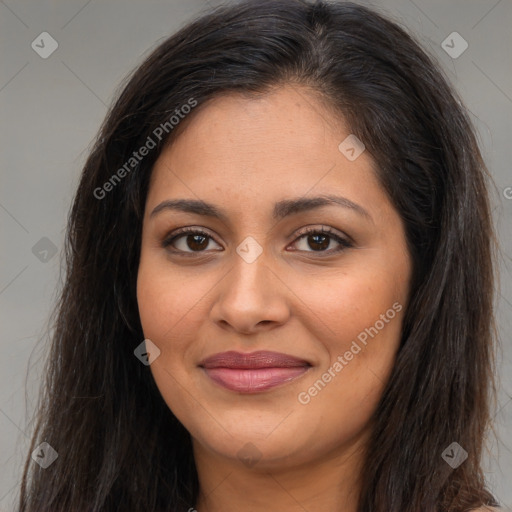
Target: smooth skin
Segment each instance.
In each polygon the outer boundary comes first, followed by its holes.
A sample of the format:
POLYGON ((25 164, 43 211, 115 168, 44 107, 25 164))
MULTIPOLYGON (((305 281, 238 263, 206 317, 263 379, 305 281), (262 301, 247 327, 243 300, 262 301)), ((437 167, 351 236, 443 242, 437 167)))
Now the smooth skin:
POLYGON ((144 334, 162 351, 150 368, 163 400, 191 434, 201 490, 198 503, 189 505, 199 512, 261 511, 276 510, 295 512, 356 511, 364 453, 371 429, 370 418, 376 408, 397 355, 413 265, 407 249, 403 223, 377 179, 371 156, 367 150, 352 162, 337 147, 351 132, 310 90, 294 85, 284 85, 261 97, 247 98, 234 93, 219 97, 199 107, 185 122, 184 132, 161 153, 154 167, 146 203, 137 286, 138 305, 144 334), (312 367, 299 378, 263 392, 249 395, 230 391, 213 382, 198 365, 208 355, 231 350, 242 352, 269 350, 289 354, 309 361, 312 367), (359 334, 377 322, 397 301, 403 308, 305 405, 296 397, 311 387, 348 350, 359 334), (341 196, 360 206, 368 215, 338 204, 302 211, 275 221, 272 214, 275 203, 286 199, 309 198, 326 194, 341 196), (223 220, 199 214, 163 209, 151 217, 151 213, 161 202, 174 199, 198 199, 214 205, 226 215, 223 220), (249 236, 256 240, 263 252, 250 264, 235 250, 249 236), (179 228, 189 226, 206 233, 204 237, 185 234, 163 247, 179 228), (350 247, 317 232, 323 228, 353 243, 350 247), (240 449, 258 459, 249 464, 240 459, 240 449), (304 227, 316 228, 314 234, 303 234, 304 227))

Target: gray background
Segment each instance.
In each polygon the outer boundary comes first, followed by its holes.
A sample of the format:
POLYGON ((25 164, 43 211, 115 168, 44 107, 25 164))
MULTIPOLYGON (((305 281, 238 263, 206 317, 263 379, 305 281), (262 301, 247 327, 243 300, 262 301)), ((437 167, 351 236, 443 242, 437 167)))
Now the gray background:
MULTIPOLYGON (((212 0, 143 1, 139 0, 74 0, 68 1, 0 0, 0 119, 1 176, 0 214, 2 261, 0 272, 1 333, 0 350, 0 511, 15 511, 23 458, 28 450, 36 392, 41 381, 41 363, 48 350, 44 336, 50 310, 56 297, 67 214, 89 146, 123 77, 142 60, 158 43, 201 11, 220 2, 212 0), (30 45, 45 30, 58 42, 57 50, 44 60, 30 45), (44 254, 39 247, 50 248, 53 243, 57 252, 44 254)), ((511 254, 512 186, 511 160, 512 81, 510 53, 512 49, 512 0, 375 0, 358 2, 375 7, 412 31, 427 50, 438 58, 449 79, 462 96, 480 135, 481 147, 496 184, 496 190, 491 191, 496 224, 501 244, 501 289, 497 295, 498 318, 502 349, 498 362, 500 388, 495 418, 498 441, 491 439, 485 465, 488 481, 496 496, 512 509, 512 454, 512 320, 511 254), (467 50, 455 59, 449 56, 440 44, 455 30, 470 44, 467 50)))

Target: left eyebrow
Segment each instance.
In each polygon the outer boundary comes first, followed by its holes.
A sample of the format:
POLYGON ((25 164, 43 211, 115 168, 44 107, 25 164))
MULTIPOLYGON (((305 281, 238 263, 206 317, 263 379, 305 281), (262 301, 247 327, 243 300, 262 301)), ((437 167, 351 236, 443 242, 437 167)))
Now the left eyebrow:
MULTIPOLYGON (((373 219, 369 213, 360 205, 344 197, 329 195, 324 195, 310 198, 299 198, 282 200, 274 204, 273 217, 276 221, 286 217, 326 206, 338 205, 351 210, 373 223, 373 219)), ((227 223, 227 217, 226 213, 213 204, 201 200, 191 199, 176 199, 164 201, 155 207, 151 213, 150 218, 154 217, 158 213, 165 210, 173 210, 216 218, 221 220, 227 223)))

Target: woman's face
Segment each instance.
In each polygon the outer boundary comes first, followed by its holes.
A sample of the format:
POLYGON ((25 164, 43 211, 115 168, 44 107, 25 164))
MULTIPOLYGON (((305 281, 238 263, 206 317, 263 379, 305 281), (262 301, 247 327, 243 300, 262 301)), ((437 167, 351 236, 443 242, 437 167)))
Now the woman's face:
POLYGON ((218 97, 199 111, 176 141, 161 154, 154 166, 145 211, 137 289, 140 317, 145 337, 153 342, 161 352, 149 367, 165 402, 192 435, 195 452, 264 469, 320 461, 363 445, 369 424, 391 370, 398 347, 412 269, 402 222, 376 178, 369 153, 350 138, 340 146, 350 134, 307 90, 286 86, 256 100, 234 95, 218 97), (338 197, 340 201, 312 201, 326 196, 338 197), (184 226, 200 233, 177 233, 184 226), (184 201, 173 207, 165 201, 184 201), (262 351, 275 354, 251 354, 262 351))

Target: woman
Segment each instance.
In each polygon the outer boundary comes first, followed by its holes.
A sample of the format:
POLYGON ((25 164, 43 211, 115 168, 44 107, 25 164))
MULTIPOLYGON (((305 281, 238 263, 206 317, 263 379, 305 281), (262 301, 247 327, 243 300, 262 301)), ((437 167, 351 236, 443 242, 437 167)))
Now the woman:
POLYGON ((31 448, 44 458, 50 446, 58 456, 45 470, 27 457, 19 507, 21 511, 182 511, 259 510, 374 512, 484 511, 499 505, 486 488, 480 465, 493 385, 493 229, 486 191, 487 175, 468 116, 436 65, 399 26, 368 9, 354 4, 281 0, 240 3, 221 7, 189 24, 159 46, 132 75, 107 117, 83 171, 69 221, 67 251, 68 274, 58 307, 48 373, 31 448))

